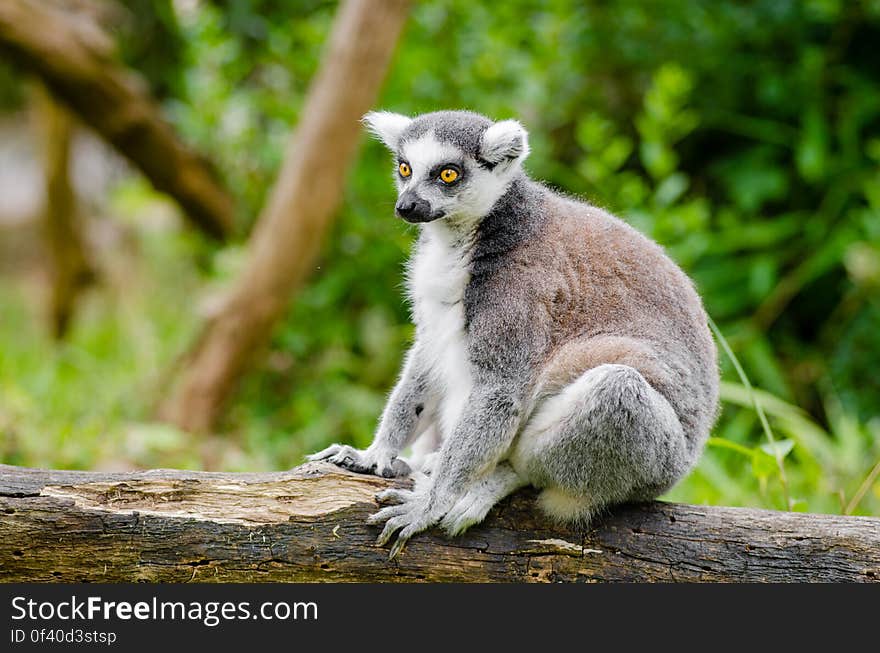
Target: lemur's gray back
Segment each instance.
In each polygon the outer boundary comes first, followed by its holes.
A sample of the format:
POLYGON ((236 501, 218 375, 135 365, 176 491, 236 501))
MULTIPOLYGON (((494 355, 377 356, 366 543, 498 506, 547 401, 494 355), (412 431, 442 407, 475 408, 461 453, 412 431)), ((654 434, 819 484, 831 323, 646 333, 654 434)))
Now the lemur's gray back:
POLYGON ((522 175, 479 226, 472 262, 472 278, 465 295, 468 328, 485 328, 486 335, 472 340, 492 350, 475 352, 476 357, 498 365, 505 357, 520 359, 522 350, 504 354, 513 331, 526 330, 528 335, 515 337, 517 349, 525 336, 530 344, 528 352, 541 361, 509 360, 509 364, 530 368, 547 366, 541 381, 557 389, 589 367, 591 354, 597 363, 613 359, 636 368, 671 403, 681 421, 696 456, 715 419, 718 396, 716 350, 710 334, 702 304, 688 277, 666 256, 662 249, 625 223, 598 208, 559 195, 522 175), (567 344, 591 338, 592 346, 567 353, 567 344))

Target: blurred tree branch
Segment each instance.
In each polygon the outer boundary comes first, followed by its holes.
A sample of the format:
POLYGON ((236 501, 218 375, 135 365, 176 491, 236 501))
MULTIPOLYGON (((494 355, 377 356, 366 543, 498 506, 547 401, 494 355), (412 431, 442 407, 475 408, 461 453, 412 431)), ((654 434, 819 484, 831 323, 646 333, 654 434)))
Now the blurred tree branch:
POLYGON ((231 233, 233 225, 233 201, 206 160, 183 143, 164 119, 141 78, 117 63, 113 57, 113 41, 88 12, 59 9, 55 3, 36 2, 32 0, 4 0, 0 5, 0 50, 10 55, 14 61, 38 76, 58 99, 64 102, 81 118, 141 170, 155 187, 176 199, 194 225, 212 237, 223 238, 231 233))
POLYGON ((53 335, 60 339, 66 334, 80 290, 92 282, 95 277, 95 272, 89 261, 83 239, 75 195, 71 186, 69 168, 72 135, 75 127, 75 121, 68 111, 56 102, 49 91, 42 84, 34 84, 34 106, 42 143, 44 172, 46 186, 43 231, 48 261, 47 266, 50 280, 49 303, 49 314, 53 335))
POLYGON ((250 245, 249 261, 220 311, 210 319, 181 366, 178 382, 159 410, 161 417, 188 431, 203 431, 214 428, 237 382, 257 351, 265 346, 276 323, 288 305, 291 295, 310 274, 324 235, 341 200, 346 171, 353 159, 361 131, 359 120, 375 100, 408 13, 408 0, 347 0, 338 11, 326 53, 308 93, 301 120, 287 150, 286 157, 271 196, 258 220, 250 245))

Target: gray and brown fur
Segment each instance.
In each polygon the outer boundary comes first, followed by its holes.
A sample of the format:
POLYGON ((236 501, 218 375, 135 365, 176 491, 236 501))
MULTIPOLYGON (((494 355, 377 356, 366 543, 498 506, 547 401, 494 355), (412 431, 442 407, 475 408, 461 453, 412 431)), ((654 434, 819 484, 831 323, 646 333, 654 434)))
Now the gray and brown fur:
POLYGON ((398 179, 400 206, 420 214, 405 219, 424 223, 412 264, 416 268, 423 257, 446 251, 466 272, 460 293, 451 287, 449 297, 423 280, 423 290, 410 286, 418 335, 389 401, 373 444, 363 452, 337 444, 314 456, 360 471, 390 476, 410 472, 400 453, 417 439, 425 458, 415 492, 387 491, 381 498, 398 504, 381 509, 370 521, 384 523, 383 542, 400 530, 393 555, 411 535, 438 523, 454 534, 481 520, 495 502, 527 483, 542 489, 541 507, 558 520, 584 521, 603 508, 623 501, 651 499, 670 488, 694 466, 714 421, 719 397, 716 351, 699 296, 690 281, 660 247, 617 218, 592 205, 563 196, 528 178, 520 164, 528 152, 527 133, 510 120, 490 132, 491 120, 469 112, 440 112, 409 119, 391 114, 372 114, 366 120, 400 159, 417 140, 422 154, 434 139, 438 151, 454 152, 462 175, 457 187, 445 187, 421 170, 419 179, 398 179), (427 339, 449 335, 423 322, 427 317, 459 315, 471 386, 452 426, 440 426, 445 395, 454 392, 448 361, 440 364, 427 339), (468 184, 497 185, 489 210, 477 216, 469 208, 487 200, 468 184))

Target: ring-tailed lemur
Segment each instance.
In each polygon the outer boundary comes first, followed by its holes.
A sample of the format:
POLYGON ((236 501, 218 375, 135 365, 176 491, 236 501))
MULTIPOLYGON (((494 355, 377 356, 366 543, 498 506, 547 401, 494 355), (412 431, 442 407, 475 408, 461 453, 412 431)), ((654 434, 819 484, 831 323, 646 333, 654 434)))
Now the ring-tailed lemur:
POLYGON ((541 489, 539 505, 558 520, 583 522, 613 503, 654 498, 672 486, 695 464, 713 423, 719 398, 716 351, 699 296, 687 276, 652 241, 601 209, 561 195, 528 178, 521 166, 529 151, 526 130, 514 120, 495 122, 473 112, 443 111, 411 118, 387 112, 368 113, 364 122, 396 155, 397 215, 422 229, 407 275, 417 335, 382 416, 373 443, 364 451, 337 444, 309 457, 313 460, 327 459, 349 469, 391 477, 417 472, 415 489, 382 491, 378 500, 393 504, 372 515, 369 522, 386 524, 378 540, 381 545, 400 531, 390 555, 395 556, 410 537, 438 523, 451 535, 483 520, 492 506, 518 488, 529 484, 541 489), (409 464, 399 454, 412 443, 414 453, 409 464))

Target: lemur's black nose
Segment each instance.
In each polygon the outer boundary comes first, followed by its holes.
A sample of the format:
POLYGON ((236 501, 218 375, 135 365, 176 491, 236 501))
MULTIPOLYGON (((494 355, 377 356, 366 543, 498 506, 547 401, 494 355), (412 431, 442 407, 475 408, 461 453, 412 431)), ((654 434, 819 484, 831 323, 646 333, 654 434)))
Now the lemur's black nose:
POLYGON ((405 217, 409 216, 415 209, 416 206, 416 202, 412 200, 400 200, 396 205, 396 211, 400 216, 405 217))
POLYGON ((430 205, 426 200, 419 198, 407 197, 404 195, 398 201, 396 205, 396 212, 400 217, 409 222, 423 222, 431 219, 431 210, 430 205))

